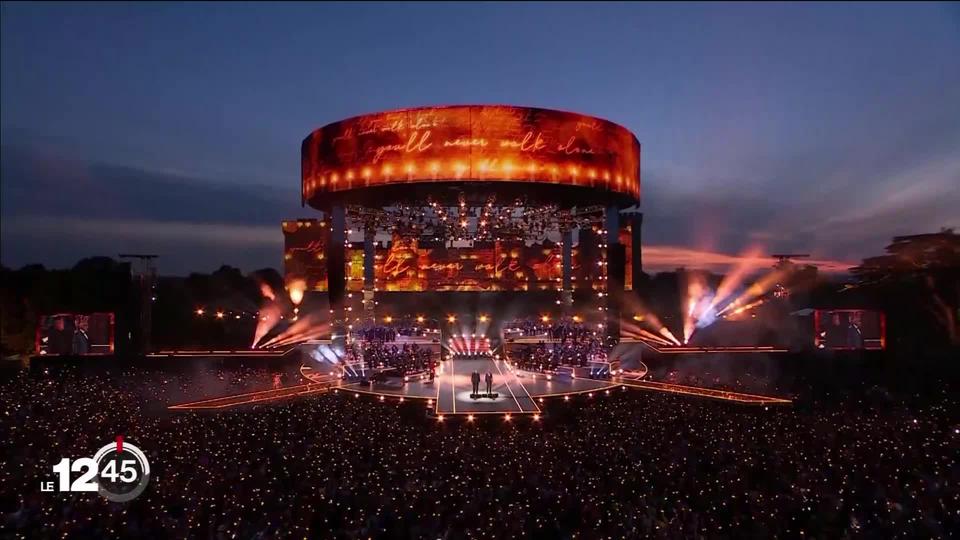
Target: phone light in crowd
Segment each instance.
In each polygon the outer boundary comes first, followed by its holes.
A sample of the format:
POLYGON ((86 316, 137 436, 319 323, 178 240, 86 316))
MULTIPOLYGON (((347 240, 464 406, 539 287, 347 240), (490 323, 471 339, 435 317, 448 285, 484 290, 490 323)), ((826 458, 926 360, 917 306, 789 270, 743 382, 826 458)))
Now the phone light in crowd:
POLYGON ((471 414, 467 416, 467 420, 470 422, 474 421, 475 416, 471 414))
POLYGON ((444 416, 443 415, 439 415, 437 418, 438 421, 441 422, 444 420, 444 416))
POLYGON ((540 419, 540 415, 538 414, 534 414, 533 416, 533 420, 535 421, 539 421, 540 419))
POLYGON ((220 311, 219 310, 216 314, 216 316, 219 320, 220 319, 224 318, 224 312, 220 311))
POLYGON ((504 420, 509 422, 511 419, 512 418, 510 414, 505 414, 504 416, 504 420))
POLYGON ((416 320, 417 320, 418 323, 423 323, 424 321, 424 317, 422 316, 417 316, 416 320))
POLYGON ((488 321, 489 319, 487 315, 483 315, 482 313, 479 318, 480 322, 484 323, 488 321))
POLYGON ((454 315, 449 315, 447 318, 448 323, 454 323, 456 320, 456 316, 454 315))
POLYGON ((196 313, 198 316, 202 316, 204 314, 204 310, 202 308, 198 308, 196 311, 196 313))

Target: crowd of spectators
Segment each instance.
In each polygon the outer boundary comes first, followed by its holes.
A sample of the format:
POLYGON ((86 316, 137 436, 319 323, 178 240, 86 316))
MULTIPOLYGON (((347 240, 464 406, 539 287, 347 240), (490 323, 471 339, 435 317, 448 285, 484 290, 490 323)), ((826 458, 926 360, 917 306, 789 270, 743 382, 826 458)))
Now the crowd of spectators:
POLYGON ((528 371, 542 372, 555 370, 561 366, 584 367, 593 361, 605 362, 608 358, 608 350, 599 338, 592 337, 574 341, 568 341, 561 343, 550 343, 540 342, 534 345, 522 345, 509 347, 509 359, 519 368, 528 371))
POLYGON ((555 371, 561 366, 584 367, 592 361, 607 361, 606 350, 598 340, 585 340, 578 342, 568 342, 564 344, 541 342, 535 345, 526 345, 512 346, 508 348, 510 361, 519 368, 526 371, 542 372, 555 371))
POLYGON ((426 330, 422 327, 418 327, 403 321, 396 321, 395 325, 378 325, 370 324, 352 329, 352 333, 355 340, 347 346, 347 355, 348 363, 362 361, 367 370, 387 368, 394 375, 403 376, 408 374, 429 371, 434 367, 435 359, 429 348, 421 347, 416 343, 401 343, 397 341, 398 336, 423 336, 426 330))
POLYGON ((556 320, 540 318, 523 318, 515 319, 504 324, 505 331, 520 331, 525 336, 541 336, 545 338, 566 341, 570 340, 577 341, 583 339, 601 336, 602 332, 598 331, 598 327, 592 327, 572 318, 566 317, 556 320))
POLYGON ((396 340, 398 333, 396 329, 392 327, 379 325, 366 325, 368 326, 356 327, 351 330, 351 335, 356 339, 368 342, 391 342, 396 340))
POLYGON ((361 325, 356 325, 351 329, 351 333, 355 339, 370 341, 393 341, 397 340, 398 336, 411 337, 424 337, 430 335, 430 330, 427 324, 410 319, 405 318, 403 319, 394 319, 388 324, 378 324, 368 323, 361 325))
POLYGON ((604 334, 572 319, 564 319, 551 323, 543 321, 537 322, 532 319, 525 319, 509 323, 506 328, 519 328, 528 336, 543 336, 543 341, 533 344, 508 345, 508 353, 510 360, 523 370, 541 372, 552 371, 561 366, 583 367, 594 361, 606 361, 610 350, 604 343, 604 334))
POLYGON ((422 402, 380 401, 345 391, 215 413, 152 412, 147 405, 197 388, 196 373, 177 375, 130 369, 121 372, 21 374, 0 381, 0 475, 3 537, 29 538, 429 538, 756 538, 812 536, 818 538, 938 538, 959 530, 960 433, 954 389, 945 386, 917 395, 869 399, 867 389, 853 381, 841 395, 826 399, 813 389, 796 389, 802 397, 794 406, 759 408, 672 395, 619 389, 589 397, 547 400, 541 421, 487 415, 473 422, 430 419, 422 402), (148 454, 153 475, 145 492, 131 503, 113 504, 94 493, 55 494, 39 491, 41 482, 52 480, 51 467, 65 457, 89 456, 119 433, 148 454))
POLYGON ((552 325, 547 320, 543 320, 539 318, 528 317, 514 319, 503 324, 503 328, 505 332, 514 332, 518 331, 526 336, 547 335, 549 329, 552 325))
POLYGON ((385 368, 391 368, 391 372, 396 375, 402 376, 412 373, 430 371, 434 366, 435 357, 427 347, 421 347, 415 343, 411 344, 405 343, 401 345, 375 341, 363 342, 362 354, 366 369, 385 368))

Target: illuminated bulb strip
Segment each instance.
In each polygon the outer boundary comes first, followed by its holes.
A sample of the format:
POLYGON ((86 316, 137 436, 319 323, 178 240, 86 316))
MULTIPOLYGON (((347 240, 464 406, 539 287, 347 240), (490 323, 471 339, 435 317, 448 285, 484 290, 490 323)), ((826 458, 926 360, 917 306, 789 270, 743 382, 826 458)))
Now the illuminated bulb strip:
POLYGON ((327 392, 333 385, 332 381, 327 383, 311 383, 284 388, 268 390, 185 403, 169 406, 168 409, 173 410, 220 409, 250 404, 273 401, 287 398, 327 392))
POLYGON ((792 400, 774 397, 697 387, 650 381, 623 381, 626 385, 638 388, 687 395, 751 404, 791 404, 792 400))
MULTIPOLYGON (((425 165, 414 162, 407 162, 400 167, 407 177, 395 174, 395 166, 389 162, 375 169, 368 166, 361 169, 360 174, 368 186, 371 182, 386 183, 391 180, 401 182, 435 180, 438 175, 448 170, 454 178, 463 179, 467 172, 471 170, 471 166, 459 160, 452 161, 446 168, 441 162, 434 160, 425 165), (421 168, 429 170, 433 178, 417 177, 415 172, 421 168)), ((537 182, 557 182, 562 178, 579 185, 582 172, 578 164, 564 165, 560 163, 537 164, 531 162, 526 168, 528 179, 537 182), (552 178, 533 178, 537 171, 549 170, 552 178)), ((348 169, 344 171, 327 171, 316 177, 312 177, 304 181, 304 192, 310 197, 320 188, 337 185, 343 177, 351 183, 354 177, 353 171, 348 169)), ((497 168, 495 159, 480 161, 475 167, 477 174, 475 179, 513 181, 510 176, 514 169, 512 162, 506 161, 500 168, 505 176, 501 178, 491 175, 497 168)), ((625 183, 629 185, 631 193, 639 193, 639 186, 636 178, 618 173, 614 176, 618 189, 625 183)), ((607 171, 598 172, 591 168, 587 173, 591 183, 596 184, 600 175, 609 187, 611 183, 611 172, 607 171)))

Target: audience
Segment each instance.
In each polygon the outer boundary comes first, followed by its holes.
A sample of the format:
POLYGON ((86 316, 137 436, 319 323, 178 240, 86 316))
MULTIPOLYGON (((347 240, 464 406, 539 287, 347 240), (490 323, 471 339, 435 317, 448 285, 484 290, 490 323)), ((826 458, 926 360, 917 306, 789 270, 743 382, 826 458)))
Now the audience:
POLYGON ((824 401, 813 388, 797 388, 802 400, 792 406, 760 408, 666 394, 617 389, 606 394, 545 401, 541 421, 518 417, 508 423, 497 415, 439 422, 426 416, 423 401, 381 401, 345 391, 214 413, 171 412, 161 408, 172 401, 205 397, 220 379, 207 374, 172 374, 129 368, 122 372, 21 374, 0 382, 0 430, 5 446, 0 455, 4 537, 39 538, 448 538, 766 538, 774 536, 832 538, 946 537, 959 529, 960 440, 955 393, 948 389, 877 402, 863 385, 852 382, 844 394, 824 401), (51 467, 62 458, 88 457, 119 434, 148 453, 153 475, 145 492, 131 503, 113 504, 92 493, 41 493, 39 484, 53 479, 51 467))
POLYGON ((508 345, 508 354, 510 361, 523 370, 540 372, 553 371, 562 366, 585 367, 592 361, 607 361, 610 348, 604 344, 604 334, 578 322, 568 319, 551 323, 529 319, 510 322, 504 328, 519 328, 528 336, 543 336, 544 340, 534 345, 528 344, 508 345))
POLYGON ((434 358, 429 349, 419 347, 417 343, 399 346, 395 344, 389 345, 382 342, 363 342, 363 360, 367 369, 382 368, 391 368, 392 374, 400 376, 430 370, 433 366, 434 358))
POLYGON ((396 329, 387 326, 377 325, 365 325, 367 326, 354 327, 351 331, 352 336, 356 339, 371 342, 391 342, 396 340, 398 334, 396 329))
POLYGON ((393 341, 397 340, 398 336, 411 337, 425 337, 430 333, 430 329, 427 327, 429 323, 417 322, 415 320, 407 318, 393 319, 390 324, 382 325, 368 322, 360 325, 356 325, 351 329, 351 333, 354 338, 367 341, 393 341))
POLYGON ((552 320, 540 318, 520 318, 504 323, 503 328, 505 332, 515 331, 519 330, 525 336, 542 336, 546 338, 564 340, 576 340, 600 335, 596 328, 586 325, 578 319, 564 317, 557 320, 552 320))

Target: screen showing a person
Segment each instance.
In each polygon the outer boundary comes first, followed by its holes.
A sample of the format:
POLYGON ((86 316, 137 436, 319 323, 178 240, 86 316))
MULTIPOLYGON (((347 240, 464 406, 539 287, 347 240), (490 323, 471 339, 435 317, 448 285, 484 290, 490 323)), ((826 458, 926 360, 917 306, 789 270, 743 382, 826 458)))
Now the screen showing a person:
POLYGON ((84 314, 66 313, 41 316, 38 330, 37 353, 41 355, 88 355, 111 354, 113 350, 114 315, 110 313, 90 313, 84 314))
POLYGON ((846 310, 817 310, 815 320, 816 344, 818 349, 843 350, 868 349, 885 349, 885 322, 883 313, 875 311, 858 309, 848 309, 846 310))

